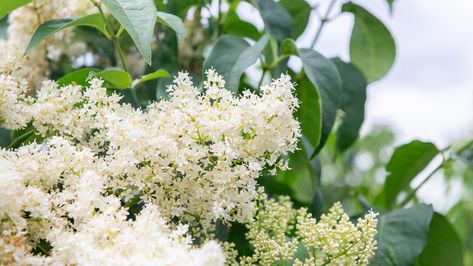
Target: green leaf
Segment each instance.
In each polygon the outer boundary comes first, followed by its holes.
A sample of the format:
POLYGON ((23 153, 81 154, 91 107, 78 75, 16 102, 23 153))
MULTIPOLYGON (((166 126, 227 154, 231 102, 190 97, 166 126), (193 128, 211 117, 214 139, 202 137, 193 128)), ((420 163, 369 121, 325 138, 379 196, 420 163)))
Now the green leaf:
POLYGON ((377 266, 412 266, 426 245, 429 235, 429 227, 433 214, 433 208, 429 205, 421 205, 412 208, 399 210, 379 216, 378 231, 376 238, 378 244, 378 248, 374 257, 370 265, 377 266))
POLYGON ((8 130, 4 128, 0 127, 0 147, 5 148, 11 143, 12 139, 11 132, 8 130))
POLYGON ((87 80, 88 78, 91 74, 91 72, 96 73, 101 71, 100 69, 96 68, 84 68, 72 72, 67 74, 58 80, 57 79, 57 84, 61 87, 70 84, 74 83, 78 85, 84 86, 88 86, 89 84, 87 80))
POLYGON ((234 92, 238 91, 241 76, 247 68, 256 62, 264 49, 268 42, 269 38, 266 34, 252 46, 249 46, 247 42, 243 39, 235 36, 224 35, 218 39, 211 50, 209 55, 204 62, 204 69, 208 69, 212 67, 220 74, 223 76, 226 81, 226 88, 234 92))
POLYGON ((460 238, 450 223, 442 214, 434 213, 430 226, 429 231, 428 241, 424 249, 418 258, 415 266, 442 266, 446 265, 451 266, 464 266, 463 257, 463 246, 460 238))
POLYGON ((127 31, 145 60, 149 64, 151 64, 151 45, 154 29, 157 19, 157 11, 154 2, 151 0, 102 0, 104 4, 115 18, 127 31))
POLYGON ((289 55, 287 56, 294 55, 299 55, 298 50, 298 48, 293 39, 286 39, 284 40, 283 40, 280 46, 280 50, 283 56, 284 55, 289 55))
POLYGON ((130 76, 127 72, 117 69, 109 69, 94 74, 92 77, 98 77, 105 81, 105 87, 112 89, 126 89, 131 87, 131 84, 132 80, 130 76))
POLYGON ((133 81, 131 87, 136 87, 137 85, 142 83, 148 81, 156 79, 170 76, 168 72, 167 71, 163 69, 160 69, 156 71, 145 75, 140 78, 133 81))
POLYGON ((310 164, 304 149, 303 146, 301 149, 296 151, 288 156, 290 170, 283 171, 279 171, 275 179, 278 183, 283 183, 289 187, 292 191, 292 197, 298 201, 305 204, 311 204, 317 192, 317 176, 316 172, 312 168, 310 164))
POLYGON ((185 26, 180 18, 172 14, 159 11, 157 11, 157 18, 158 22, 170 28, 176 33, 178 40, 179 44, 183 41, 186 36, 186 30, 185 26))
POLYGON ((364 120, 365 107, 367 82, 362 72, 352 64, 343 62, 340 58, 331 59, 332 61, 338 69, 342 82, 343 92, 341 98, 339 108, 344 112, 341 125, 337 128, 336 146, 337 150, 341 153, 350 147, 358 138, 360 129, 364 120))
POLYGON ((351 2, 342 5, 342 12, 350 12, 354 14, 355 20, 351 36, 350 45, 350 54, 351 62, 360 68, 367 78, 368 82, 371 83, 384 77, 390 70, 394 62, 396 54, 396 46, 393 38, 390 32, 382 22, 368 11, 362 7, 351 2))
POLYGON ((248 22, 241 19, 238 15, 236 11, 240 1, 234 1, 231 5, 228 11, 224 17, 222 23, 222 33, 227 34, 234 35, 240 37, 248 37, 254 40, 258 40, 261 36, 261 34, 256 27, 252 24, 248 22))
POLYGON ((4 17, 14 10, 18 8, 31 2, 33 0, 2 0, 2 2, 0 6, 0 19, 4 17))
POLYGON ((312 9, 310 5, 304 0, 280 0, 279 2, 285 9, 289 13, 293 20, 292 34, 292 38, 297 39, 304 31, 307 26, 312 9))
POLYGON ((320 150, 324 145, 332 129, 335 120, 338 107, 342 92, 342 85, 340 76, 336 67, 331 61, 312 49, 304 48, 299 50, 299 53, 305 73, 310 81, 318 90, 322 100, 322 129, 320 141, 311 158, 312 159, 320 150))
POLYGON ((292 28, 293 22, 291 17, 288 13, 280 4, 280 3, 273 0, 256 0, 257 7, 261 15, 264 22, 266 28, 273 37, 279 42, 287 38, 292 38, 292 28))
POLYGON ((9 27, 8 17, 3 17, 5 18, 0 19, 0 39, 6 39, 7 37, 8 25, 9 27))
POLYGON ((74 26, 86 26, 95 28, 101 31, 104 35, 109 36, 109 35, 106 29, 106 22, 100 14, 94 14, 75 19, 56 19, 47 21, 39 26, 36 30, 31 39, 24 53, 27 54, 36 46, 48 37, 66 28, 74 26))
POLYGON ((296 113, 297 118, 301 123, 301 129, 303 134, 307 139, 312 146, 313 147, 317 147, 320 141, 322 129, 322 100, 320 96, 318 91, 305 75, 298 80, 296 88, 296 94, 300 102, 300 106, 296 113))
POLYGON ((386 166, 386 170, 389 174, 385 182, 383 192, 384 193, 385 207, 390 208, 395 204, 398 194, 409 186, 410 182, 425 168, 427 167, 432 160, 439 152, 438 148, 433 143, 416 140, 396 148, 390 160, 386 166))

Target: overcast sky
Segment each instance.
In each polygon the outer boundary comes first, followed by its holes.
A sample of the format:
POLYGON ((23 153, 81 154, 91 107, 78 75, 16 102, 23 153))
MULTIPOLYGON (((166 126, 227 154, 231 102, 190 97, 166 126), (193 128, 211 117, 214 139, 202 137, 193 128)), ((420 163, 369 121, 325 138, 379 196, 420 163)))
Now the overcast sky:
MULTIPOLYGON (((404 142, 416 138, 430 140, 441 146, 448 145, 453 141, 473 135, 473 17, 473 0, 457 0, 453 1, 435 0, 395 0, 394 14, 390 17, 385 0, 360 0, 356 2, 364 6, 383 20, 391 30, 397 43, 398 53, 395 64, 388 76, 368 88, 367 118, 363 129, 364 133, 375 124, 390 124, 398 134, 398 142, 404 142)), ((348 60, 348 43, 353 19, 348 14, 340 16, 325 27, 316 49, 328 56, 339 56, 348 60)), ((299 40, 299 44, 307 47, 319 23, 313 15, 309 28, 299 40)), ((329 0, 321 0, 321 9, 324 13, 329 0)), ((334 8, 335 13, 340 8, 334 8)))

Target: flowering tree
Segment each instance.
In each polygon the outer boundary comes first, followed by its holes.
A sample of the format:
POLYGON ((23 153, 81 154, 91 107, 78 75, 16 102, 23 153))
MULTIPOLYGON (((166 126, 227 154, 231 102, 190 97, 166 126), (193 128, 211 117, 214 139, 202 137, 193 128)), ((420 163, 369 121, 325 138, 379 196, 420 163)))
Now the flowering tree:
POLYGON ((350 62, 324 56, 313 49, 325 25, 331 21, 336 0, 330 1, 310 48, 297 47, 295 41, 307 27, 312 10, 320 8, 301 0, 213 1, 89 0, 10 0, 0 5, 0 117, 2 144, 0 155, 0 265, 459 265, 463 264, 462 244, 447 219, 428 205, 415 203, 418 187, 411 189, 409 183, 438 156, 444 160, 425 180, 454 160, 471 161, 471 142, 457 149, 440 149, 428 142, 416 141, 398 147, 385 167, 389 174, 380 189, 357 194, 354 207, 347 214, 339 202, 324 207, 320 180, 323 152, 342 157, 357 141, 363 120, 367 86, 387 74, 395 59, 395 43, 389 31, 380 20, 359 4, 344 2, 339 14, 353 16, 355 20, 350 43, 350 62), (264 30, 240 18, 239 13, 253 9, 258 12, 264 24, 264 30), (288 63, 290 57, 299 59, 303 68, 296 72, 288 63))

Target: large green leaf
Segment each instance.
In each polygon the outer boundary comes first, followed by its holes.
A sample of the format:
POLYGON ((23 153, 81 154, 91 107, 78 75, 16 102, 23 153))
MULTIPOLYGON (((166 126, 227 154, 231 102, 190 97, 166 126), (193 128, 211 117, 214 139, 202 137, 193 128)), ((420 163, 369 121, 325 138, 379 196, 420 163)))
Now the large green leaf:
POLYGON ((424 249, 418 258, 415 265, 418 266, 464 266, 463 257, 463 246, 460 238, 450 223, 442 214, 434 213, 430 226, 429 231, 428 241, 424 249))
POLYGON ((109 69, 99 72, 95 73, 92 77, 98 77, 105 81, 105 82, 104 86, 111 89, 126 89, 131 87, 131 84, 132 80, 129 74, 126 72, 119 69, 109 69))
POLYGON ((378 248, 374 257, 370 265, 379 266, 412 266, 426 245, 429 235, 429 226, 431 222, 433 214, 433 206, 422 205, 411 208, 399 210, 379 216, 378 231, 376 238, 378 244, 378 248))
POLYGON ((273 37, 279 42, 287 38, 292 38, 292 28, 293 22, 291 17, 288 13, 280 4, 280 3, 273 0, 256 0, 257 7, 261 15, 264 22, 266 28, 273 37))
POLYGON ((226 88, 234 92, 238 91, 241 76, 247 68, 256 62, 267 44, 269 39, 268 35, 263 35, 253 46, 249 46, 247 42, 243 39, 235 36, 224 35, 218 39, 211 50, 209 55, 204 62, 204 69, 208 69, 212 67, 224 77, 226 81, 226 88))
POLYGON ((240 1, 236 1, 231 4, 229 9, 223 19, 222 32, 224 34, 228 34, 237 36, 242 37, 248 37, 254 40, 259 39, 261 35, 257 28, 252 24, 246 21, 243 21, 238 15, 236 11, 240 1))
POLYGON ((362 7, 349 1, 342 6, 342 11, 354 13, 355 21, 350 42, 350 54, 351 62, 358 66, 366 76, 369 83, 379 80, 387 74, 391 68, 394 62, 396 54, 396 48, 394 40, 390 32, 382 22, 368 11, 362 7))
POLYGON ((157 19, 157 11, 154 2, 151 0, 104 0, 102 1, 110 12, 127 31, 145 60, 149 64, 151 64, 151 45, 154 29, 157 19))
POLYGON ((33 0, 3 0, 0 2, 2 2, 0 6, 0 19, 7 15, 12 11, 18 8, 31 2, 33 0))
POLYGON ((178 40, 179 44, 183 41, 186 36, 186 30, 185 26, 180 18, 172 14, 159 11, 157 13, 157 18, 158 22, 170 28, 176 33, 178 40))
POLYGON ((360 129, 364 120, 366 95, 367 82, 362 72, 353 65, 349 63, 345 63, 340 58, 332 59, 339 72, 342 82, 343 92, 341 98, 339 107, 343 112, 342 122, 337 130, 336 147, 339 152, 342 152, 349 148, 358 138, 360 129))
POLYGON ((304 0, 280 0, 279 2, 286 10, 291 16, 293 20, 292 35, 293 38, 296 39, 302 34, 307 26, 312 9, 310 5, 304 0))
POLYGON ((298 80, 296 88, 296 94, 298 98, 300 103, 300 107, 297 111, 296 115, 301 123, 302 132, 312 146, 313 147, 317 147, 320 141, 322 128, 322 101, 318 91, 305 75, 298 80))
POLYGON ((66 28, 74 26, 86 26, 95 28, 101 31, 105 36, 110 36, 106 29, 106 22, 103 17, 99 14, 92 14, 80 18, 74 19, 56 19, 47 21, 39 26, 36 30, 31 39, 25 51, 25 54, 29 53, 33 48, 48 37, 66 28))
POLYGON ((324 145, 332 129, 334 123, 342 92, 342 85, 340 76, 336 67, 331 61, 319 53, 311 49, 304 48, 299 50, 299 55, 303 65, 304 71, 308 78, 319 92, 322 100, 322 129, 320 141, 316 149, 311 157, 313 158, 320 150, 324 145))
POLYGON ((389 174, 385 182, 383 191, 384 195, 385 205, 386 208, 390 208, 395 204, 398 194, 409 186, 410 182, 424 169, 427 167, 432 160, 439 152, 438 148, 433 143, 416 140, 406 144, 405 144, 396 148, 390 160, 386 166, 386 170, 389 174))
POLYGON ((91 75, 91 73, 97 73, 101 71, 100 69, 96 68, 84 68, 72 72, 67 74, 58 80, 57 81, 58 86, 62 86, 74 83, 78 85, 85 86, 89 84, 87 80, 91 75))

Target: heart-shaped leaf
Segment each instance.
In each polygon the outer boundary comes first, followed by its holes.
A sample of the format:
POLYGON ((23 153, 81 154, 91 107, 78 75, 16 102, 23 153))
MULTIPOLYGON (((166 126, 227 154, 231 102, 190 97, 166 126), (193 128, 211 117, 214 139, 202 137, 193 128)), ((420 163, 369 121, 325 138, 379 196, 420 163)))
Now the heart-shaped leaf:
POLYGON ((350 41, 350 54, 351 62, 360 68, 367 78, 369 83, 379 80, 387 74, 391 68, 394 62, 396 54, 396 48, 394 40, 390 32, 382 22, 368 11, 362 7, 349 1, 342 6, 342 11, 354 13, 355 20, 350 41))

